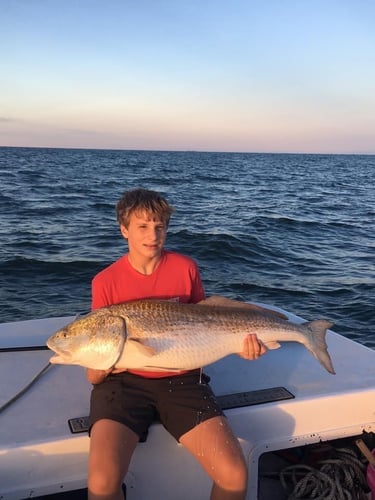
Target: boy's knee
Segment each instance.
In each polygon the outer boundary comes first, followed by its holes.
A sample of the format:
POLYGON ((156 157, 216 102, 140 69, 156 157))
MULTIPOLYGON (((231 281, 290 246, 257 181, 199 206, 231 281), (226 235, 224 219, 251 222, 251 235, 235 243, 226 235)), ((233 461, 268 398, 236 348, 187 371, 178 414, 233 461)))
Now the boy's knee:
POLYGON ((245 491, 247 487, 248 475, 248 471, 246 461, 241 459, 239 459, 226 464, 225 466, 221 468, 221 473, 219 478, 215 481, 220 488, 227 491, 245 491))
POLYGON ((118 494, 121 490, 122 486, 122 481, 117 480, 114 478, 109 477, 103 474, 98 473, 88 478, 88 484, 89 498, 91 494, 94 498, 102 496, 110 496, 118 494))

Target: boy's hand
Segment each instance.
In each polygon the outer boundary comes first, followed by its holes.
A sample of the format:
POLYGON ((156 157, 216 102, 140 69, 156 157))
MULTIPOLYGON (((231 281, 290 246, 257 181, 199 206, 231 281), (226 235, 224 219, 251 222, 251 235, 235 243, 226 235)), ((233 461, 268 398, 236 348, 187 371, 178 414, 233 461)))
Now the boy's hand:
POLYGON ((243 346, 243 351, 237 354, 241 357, 248 360, 253 360, 257 359, 261 356, 266 353, 267 350, 264 345, 260 342, 255 334, 250 334, 244 339, 243 346))

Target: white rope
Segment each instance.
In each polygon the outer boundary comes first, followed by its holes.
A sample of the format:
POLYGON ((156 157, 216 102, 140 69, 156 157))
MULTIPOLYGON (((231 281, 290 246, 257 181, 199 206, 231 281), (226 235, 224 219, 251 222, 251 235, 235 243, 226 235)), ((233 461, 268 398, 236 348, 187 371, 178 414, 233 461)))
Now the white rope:
MULTIPOLYGON (((4 411, 15 402, 34 385, 35 382, 52 366, 50 362, 48 362, 31 380, 29 383, 12 397, 10 399, 0 406, 0 414, 4 411)), ((14 348, 15 351, 23 349, 28 350, 48 350, 48 346, 29 346, 31 347, 11 348, 4 348, 3 352, 9 351, 10 353, 14 348)), ((87 313, 82 313, 75 314, 75 320, 87 313)))
POLYGON ((27 385, 18 392, 10 399, 6 402, 0 406, 0 413, 1 413, 19 399, 23 394, 27 392, 38 379, 52 366, 51 363, 48 362, 31 380, 27 385))
POLYGON ((332 457, 327 459, 318 461, 317 464, 318 468, 302 464, 298 464, 285 467, 280 473, 280 481, 285 491, 289 493, 288 500, 306 499, 323 500, 342 500, 365 499, 365 493, 367 486, 365 475, 366 467, 364 463, 358 458, 353 450, 349 448, 336 449, 332 457))

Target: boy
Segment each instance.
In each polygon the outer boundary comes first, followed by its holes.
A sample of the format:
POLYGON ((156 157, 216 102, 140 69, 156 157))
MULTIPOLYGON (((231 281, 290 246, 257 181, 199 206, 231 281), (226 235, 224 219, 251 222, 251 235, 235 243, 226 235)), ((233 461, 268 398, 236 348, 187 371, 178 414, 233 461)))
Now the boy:
MULTIPOLYGON (((88 486, 90 500, 123 499, 121 486, 137 443, 144 438, 150 425, 157 417, 168 431, 189 451, 193 454, 213 480, 211 499, 243 500, 246 494, 247 480, 247 467, 241 448, 215 398, 205 376, 198 370, 175 372, 155 372, 136 370, 110 370, 104 371, 87 369, 88 380, 94 385, 91 397, 90 424, 90 442, 88 486), (177 389, 169 392, 171 382, 177 389)), ((154 191, 142 189, 136 189, 125 193, 116 206, 117 216, 121 233, 128 243, 128 253, 94 277, 92 285, 92 309, 132 300, 150 298, 177 300, 184 303, 196 303, 204 299, 205 295, 197 265, 193 260, 183 255, 164 249, 168 225, 173 209, 164 198, 154 191)), ((241 356, 247 359, 256 359, 266 351, 255 335, 249 335, 245 341, 241 356)))

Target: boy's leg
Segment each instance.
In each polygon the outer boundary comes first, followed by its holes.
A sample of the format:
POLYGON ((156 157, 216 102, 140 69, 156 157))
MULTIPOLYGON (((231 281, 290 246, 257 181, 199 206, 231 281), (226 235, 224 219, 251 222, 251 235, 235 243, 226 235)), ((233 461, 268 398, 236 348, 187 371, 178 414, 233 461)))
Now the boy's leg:
POLYGON ((203 422, 181 436, 180 440, 181 444, 193 454, 201 464, 204 469, 214 482, 210 500, 244 500, 246 496, 247 482, 247 465, 240 445, 236 437, 231 430, 226 418, 222 416, 217 416, 203 422))
POLYGON ((132 455, 139 440, 138 435, 121 423, 108 419, 101 419, 94 424, 91 430, 90 445, 88 479, 88 496, 89 500, 123 500, 122 483, 127 472, 132 455))

